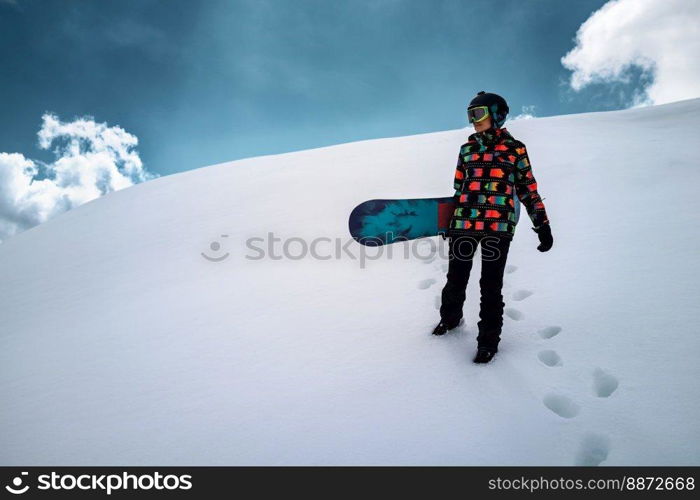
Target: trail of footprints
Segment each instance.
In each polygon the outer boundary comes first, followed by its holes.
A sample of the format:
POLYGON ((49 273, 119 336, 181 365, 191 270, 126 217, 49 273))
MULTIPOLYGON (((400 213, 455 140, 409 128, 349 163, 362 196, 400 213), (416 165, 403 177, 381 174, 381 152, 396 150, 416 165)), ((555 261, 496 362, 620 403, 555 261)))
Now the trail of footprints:
MULTIPOLYGON (((574 461, 576 465, 596 466, 600 464, 607 459, 610 451, 610 441, 607 436, 595 433, 589 433, 584 436, 577 451, 574 461)), ((543 403, 545 407, 560 417, 566 419, 573 419, 581 413, 581 406, 566 395, 555 392, 550 392, 544 396, 543 403)), ((608 398, 618 389, 619 381, 615 376, 599 368, 595 368, 592 375, 594 395, 601 398, 608 398)), ((537 357, 542 364, 550 368, 562 367, 564 363, 557 351, 553 349, 543 349, 538 352, 537 357)), ((562 326, 547 326, 537 331, 538 337, 547 342, 556 337, 562 332, 562 326)), ((530 290, 520 289, 511 294, 514 301, 521 301, 529 297, 534 293, 530 290)), ((512 309, 510 314, 506 311, 507 315, 513 319, 521 319, 523 314, 512 309)))
MULTIPOLYGON (((588 433, 583 437, 575 456, 575 465, 595 466, 600 464, 607 459, 611 448, 610 440, 606 435, 595 433, 588 433)), ((568 396, 554 392, 550 392, 542 398, 545 407, 560 417, 566 419, 572 419, 578 416, 582 407, 568 396)), ((595 396, 601 398, 608 398, 618 389, 619 381, 613 374, 607 372, 600 368, 596 368, 592 374, 592 391, 595 396)), ((558 368, 564 365, 562 357, 553 349, 543 349, 538 352, 537 357, 542 364, 550 368, 558 368)), ((562 326, 547 326, 537 331, 537 335, 544 341, 549 341, 559 335, 562 331, 562 326)), ((523 289, 517 289, 511 295, 512 301, 521 302, 534 294, 533 290, 523 289)), ((511 307, 505 307, 504 314, 515 322, 524 319, 524 313, 518 309, 511 307)), ((428 278, 418 282, 418 289, 427 289, 438 282, 434 278, 428 278)), ((514 265, 506 265, 505 274, 513 274, 518 268, 514 265)), ((434 306, 439 311, 441 301, 440 293, 435 297, 434 306)), ((442 263, 439 267, 444 274, 448 271, 448 264, 442 263)), ((504 290, 511 286, 506 284, 504 290)), ((432 263, 433 259, 426 263, 432 263)))

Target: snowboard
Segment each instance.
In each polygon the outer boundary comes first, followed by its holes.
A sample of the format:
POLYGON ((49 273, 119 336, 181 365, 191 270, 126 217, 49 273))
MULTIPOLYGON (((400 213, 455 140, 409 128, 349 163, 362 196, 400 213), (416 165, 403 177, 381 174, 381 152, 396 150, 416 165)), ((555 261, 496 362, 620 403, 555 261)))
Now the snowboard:
MULTIPOLYGON (((399 199, 375 199, 366 201, 356 206, 351 213, 349 219, 349 228, 351 236, 360 243, 366 246, 379 246, 393 243, 399 241, 404 241, 446 234, 455 208, 455 196, 437 198, 399 199)), ((519 217, 519 202, 516 198, 515 209, 516 223, 519 217)))
POLYGON ((351 236, 360 243, 367 246, 379 246, 396 242, 443 234, 447 231, 455 206, 454 196, 438 198, 402 199, 375 199, 366 201, 356 206, 351 213, 349 219, 349 228, 351 236))

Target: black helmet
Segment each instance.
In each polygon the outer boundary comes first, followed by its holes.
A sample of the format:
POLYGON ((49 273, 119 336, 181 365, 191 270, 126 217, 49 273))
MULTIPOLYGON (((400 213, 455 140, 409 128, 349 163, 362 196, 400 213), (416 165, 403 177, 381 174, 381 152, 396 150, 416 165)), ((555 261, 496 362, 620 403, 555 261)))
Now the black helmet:
POLYGON ((476 106, 487 106, 493 119, 493 125, 498 128, 502 127, 505 122, 509 109, 508 105, 505 99, 498 94, 488 93, 482 90, 478 92, 476 96, 471 101, 468 107, 469 108, 476 106))

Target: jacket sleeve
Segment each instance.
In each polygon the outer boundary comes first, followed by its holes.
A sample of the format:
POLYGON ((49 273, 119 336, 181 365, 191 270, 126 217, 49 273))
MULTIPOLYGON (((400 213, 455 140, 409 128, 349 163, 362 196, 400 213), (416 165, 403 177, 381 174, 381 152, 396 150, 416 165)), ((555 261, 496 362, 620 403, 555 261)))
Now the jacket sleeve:
POLYGON ((454 177, 454 181, 453 186, 455 190, 454 197, 457 202, 463 191, 461 191, 464 181, 466 175, 461 148, 460 148, 454 177))
POLYGON ((549 221, 544 204, 537 189, 537 183, 533 173, 525 145, 515 149, 517 153, 515 175, 515 187, 518 197, 525 207, 533 225, 536 227, 549 223, 549 221))

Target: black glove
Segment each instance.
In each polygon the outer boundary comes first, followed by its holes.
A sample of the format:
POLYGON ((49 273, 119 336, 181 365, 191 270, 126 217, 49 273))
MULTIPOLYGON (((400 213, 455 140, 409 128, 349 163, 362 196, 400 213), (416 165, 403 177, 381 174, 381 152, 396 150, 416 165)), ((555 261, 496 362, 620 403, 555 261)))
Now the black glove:
POLYGON ((540 245, 536 248, 540 251, 543 252, 550 250, 553 244, 553 239, 550 225, 547 223, 536 228, 532 228, 537 234, 540 241, 540 245))

